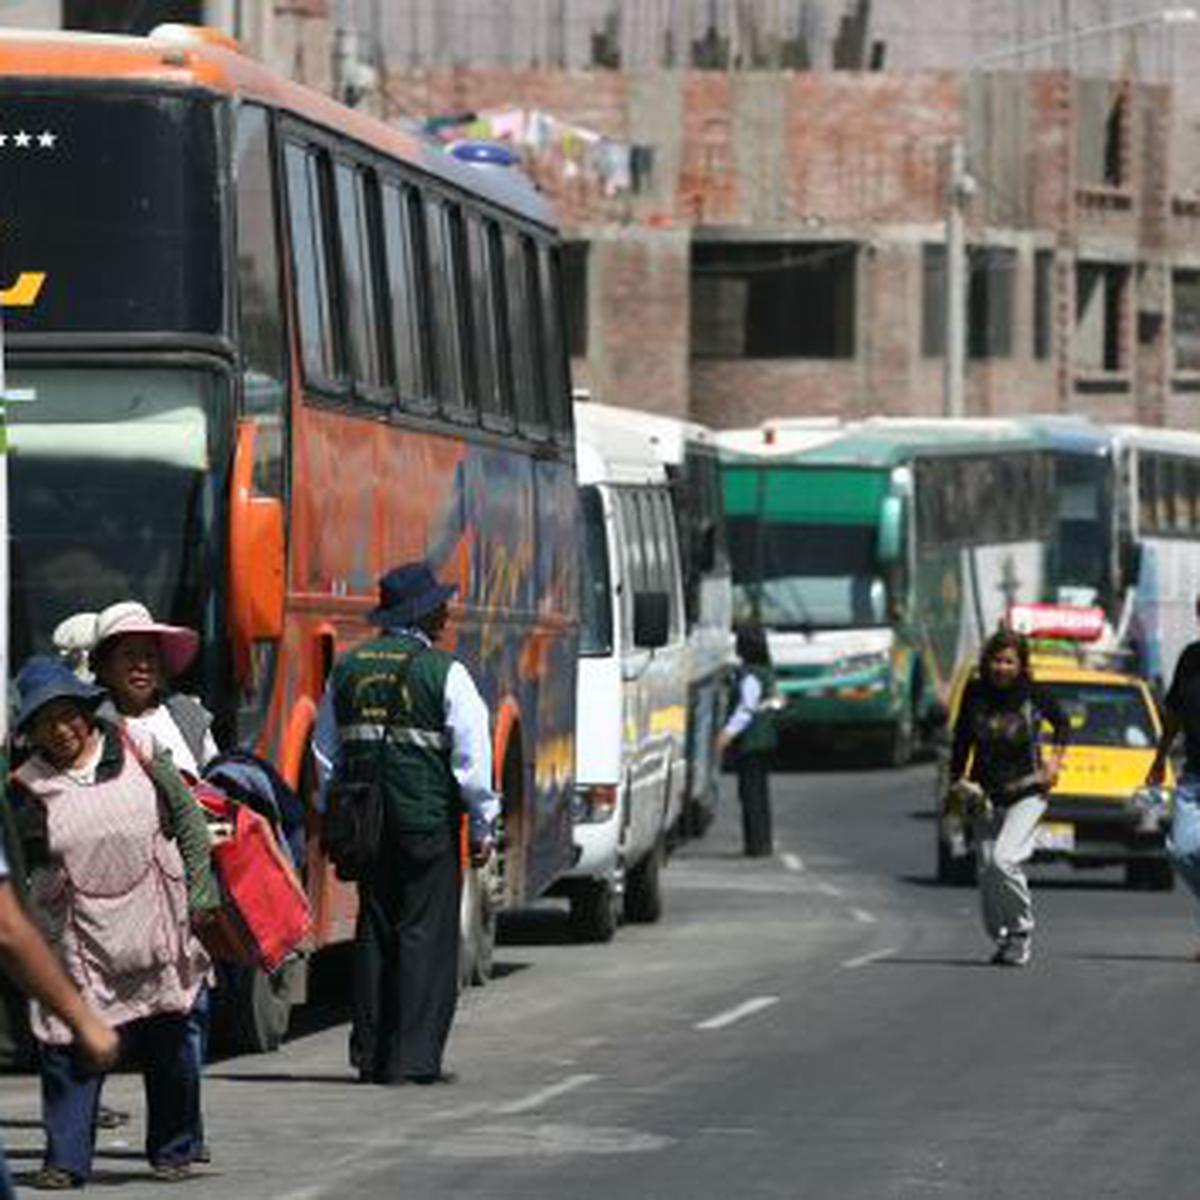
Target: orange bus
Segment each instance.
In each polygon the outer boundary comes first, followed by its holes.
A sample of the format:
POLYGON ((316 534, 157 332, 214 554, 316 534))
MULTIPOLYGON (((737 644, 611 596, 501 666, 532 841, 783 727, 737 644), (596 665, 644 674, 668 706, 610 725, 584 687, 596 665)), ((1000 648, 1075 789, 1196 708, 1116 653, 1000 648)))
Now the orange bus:
MULTIPOLYGON (((547 204, 518 172, 465 165, 432 144, 275 76, 216 32, 168 25, 143 38, 10 32, 0 35, 0 265, 12 454, 11 646, 15 662, 48 644, 63 616, 133 597, 159 616, 202 630, 204 654, 187 684, 216 712, 219 741, 257 749, 310 801, 309 746, 314 714, 335 655, 365 635, 379 573, 401 561, 426 556, 459 589, 449 642, 477 676, 494 718, 496 782, 504 797, 499 880, 464 879, 464 975, 481 980, 490 970, 496 907, 523 904, 545 890, 569 862, 577 615, 576 509, 569 379, 561 314, 559 243, 547 204)), ((317 919, 314 949, 352 936, 355 900, 321 857, 310 806, 305 872, 317 919)), ((250 979, 242 1007, 246 1046, 277 1045, 304 971, 250 979)))

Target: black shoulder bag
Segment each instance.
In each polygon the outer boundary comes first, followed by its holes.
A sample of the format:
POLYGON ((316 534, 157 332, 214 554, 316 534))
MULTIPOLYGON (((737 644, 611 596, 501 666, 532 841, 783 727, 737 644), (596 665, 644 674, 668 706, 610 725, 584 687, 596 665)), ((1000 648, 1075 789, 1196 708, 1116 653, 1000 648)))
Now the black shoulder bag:
POLYGON ((404 686, 416 654, 408 659, 394 680, 394 699, 387 711, 374 772, 368 780, 351 782, 334 777, 327 786, 325 811, 320 841, 322 848, 334 866, 337 878, 345 882, 360 882, 368 878, 373 870, 383 841, 386 797, 383 776, 388 743, 404 686))

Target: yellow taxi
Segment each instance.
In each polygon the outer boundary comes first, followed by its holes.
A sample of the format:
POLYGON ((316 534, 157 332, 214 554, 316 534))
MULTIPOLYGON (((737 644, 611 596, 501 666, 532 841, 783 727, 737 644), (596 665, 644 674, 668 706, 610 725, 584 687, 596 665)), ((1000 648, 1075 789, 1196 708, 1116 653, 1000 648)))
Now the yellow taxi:
MULTIPOLYGON (((1136 676, 1087 664, 1085 650, 1033 642, 1032 677, 1052 694, 1070 717, 1071 735, 1058 781, 1048 797, 1048 808, 1038 828, 1034 862, 1063 861, 1080 868, 1123 865, 1127 887, 1160 890, 1172 889, 1174 877, 1165 849, 1175 779, 1169 766, 1162 788, 1144 786, 1161 730, 1159 707, 1145 682, 1136 676)), ((975 880, 975 858, 969 822, 958 821, 948 796, 947 761, 943 760, 939 772, 937 812, 937 877, 942 883, 968 885, 975 880)), ((951 731, 967 681, 977 672, 972 664, 957 672, 950 695, 949 718, 951 731)))

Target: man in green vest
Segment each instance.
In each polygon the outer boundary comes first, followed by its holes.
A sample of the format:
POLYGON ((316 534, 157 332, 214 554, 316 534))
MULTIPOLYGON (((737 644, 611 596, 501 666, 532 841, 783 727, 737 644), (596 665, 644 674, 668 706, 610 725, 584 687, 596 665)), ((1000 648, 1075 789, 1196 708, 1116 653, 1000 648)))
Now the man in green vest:
POLYGON ((777 745, 777 733, 773 708, 775 678, 765 632, 758 624, 739 627, 736 636, 736 651, 740 661, 734 697, 729 716, 717 740, 718 753, 723 753, 732 746, 736 760, 739 798, 742 810, 744 854, 750 857, 768 857, 773 851, 772 818, 769 790, 769 772, 771 757, 777 745))
POLYGON ((380 781, 384 797, 384 837, 370 877, 360 882, 355 955, 355 998, 350 1058, 363 1082, 388 1084, 448 1082, 441 1062, 456 1007, 459 927, 459 820, 466 810, 473 864, 484 865, 493 853, 494 824, 501 806, 493 788, 488 709, 464 664, 434 646, 444 630, 453 587, 440 584, 427 563, 417 561, 390 570, 379 580, 379 604, 368 616, 381 633, 342 656, 333 670, 318 716, 313 746, 322 774, 352 783, 380 781))

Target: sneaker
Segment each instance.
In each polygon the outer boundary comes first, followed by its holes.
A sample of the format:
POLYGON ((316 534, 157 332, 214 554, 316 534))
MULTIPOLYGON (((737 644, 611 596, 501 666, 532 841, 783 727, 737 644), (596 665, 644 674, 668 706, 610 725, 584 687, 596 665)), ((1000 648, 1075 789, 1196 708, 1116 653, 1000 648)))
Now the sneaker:
POLYGON ((1031 960, 1031 936, 1027 935, 1014 935, 1001 944, 993 960, 998 965, 1013 967, 1025 967, 1031 960))

